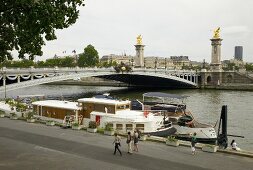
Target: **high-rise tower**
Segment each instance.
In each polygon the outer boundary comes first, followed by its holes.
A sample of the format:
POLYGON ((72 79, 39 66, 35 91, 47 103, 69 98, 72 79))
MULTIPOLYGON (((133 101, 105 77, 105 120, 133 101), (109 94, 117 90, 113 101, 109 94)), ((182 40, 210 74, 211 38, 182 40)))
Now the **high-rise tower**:
POLYGON ((243 46, 235 46, 235 50, 234 59, 238 60, 243 61, 243 46))

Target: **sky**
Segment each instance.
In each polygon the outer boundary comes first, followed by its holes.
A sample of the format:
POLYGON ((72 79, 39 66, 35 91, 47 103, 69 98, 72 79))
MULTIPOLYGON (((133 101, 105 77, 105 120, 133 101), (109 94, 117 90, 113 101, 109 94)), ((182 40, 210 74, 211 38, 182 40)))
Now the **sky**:
POLYGON ((79 18, 75 24, 66 29, 56 31, 57 40, 47 42, 43 49, 43 56, 35 58, 38 60, 43 60, 53 57, 55 54, 59 56, 67 55, 71 55, 74 49, 78 53, 82 53, 85 47, 90 44, 93 45, 98 52, 100 57, 110 54, 119 54, 135 55, 135 50, 136 38, 139 34, 143 37, 142 41, 145 46, 144 51, 144 56, 149 56, 166 57, 183 55, 188 56, 190 60, 203 62, 204 58, 206 62, 210 62, 211 58, 211 39, 213 35, 213 30, 219 27, 221 28, 220 36, 222 37, 221 60, 225 60, 232 59, 234 55, 234 46, 243 46, 243 60, 247 62, 253 62, 253 0, 86 0, 85 6, 80 8, 80 14, 79 18))

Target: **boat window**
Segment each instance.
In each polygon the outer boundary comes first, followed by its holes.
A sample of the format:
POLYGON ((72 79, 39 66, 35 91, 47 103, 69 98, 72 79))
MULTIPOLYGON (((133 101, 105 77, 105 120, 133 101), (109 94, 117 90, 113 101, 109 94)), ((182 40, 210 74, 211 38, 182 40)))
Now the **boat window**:
POLYGON ((131 106, 128 105, 127 104, 125 108, 127 109, 131 106))
POLYGON ((142 132, 144 132, 144 124, 136 124, 136 128, 140 130, 142 132))
POLYGON ((131 124, 126 124, 126 131, 130 131, 133 130, 133 125, 131 124))
POLYGON ((121 124, 116 124, 116 130, 123 130, 123 125, 121 124))
POLYGON ((118 108, 116 109, 125 109, 125 105, 120 105, 116 107, 118 108))

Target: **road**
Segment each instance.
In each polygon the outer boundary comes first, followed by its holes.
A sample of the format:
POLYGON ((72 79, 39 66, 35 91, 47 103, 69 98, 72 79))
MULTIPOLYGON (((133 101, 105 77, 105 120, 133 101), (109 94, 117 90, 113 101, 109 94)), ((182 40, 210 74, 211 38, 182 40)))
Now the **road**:
POLYGON ((79 170, 83 169, 88 170, 128 170, 132 169, 155 170, 161 170, 165 169, 176 170, 200 170, 204 169, 231 170, 242 170, 252 169, 253 165, 253 159, 245 157, 223 153, 208 153, 197 150, 197 155, 191 155, 191 151, 189 147, 171 147, 161 143, 151 142, 146 141, 139 144, 139 152, 131 155, 126 154, 127 148, 124 137, 122 140, 122 146, 123 156, 117 155, 113 155, 113 137, 89 133, 83 130, 79 131, 68 129, 62 129, 59 127, 49 127, 38 123, 34 124, 25 122, 20 120, 11 120, 7 118, 0 118, 0 170, 45 170, 79 170))

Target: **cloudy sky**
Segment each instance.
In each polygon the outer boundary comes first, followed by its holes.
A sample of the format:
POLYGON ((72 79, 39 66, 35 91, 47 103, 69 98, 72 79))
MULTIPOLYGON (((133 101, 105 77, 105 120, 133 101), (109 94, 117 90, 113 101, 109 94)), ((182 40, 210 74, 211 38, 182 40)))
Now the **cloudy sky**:
POLYGON ((243 46, 244 50, 244 61, 253 62, 253 0, 86 0, 86 5, 80 9, 80 16, 76 24, 66 29, 57 31, 58 40, 47 42, 45 47, 43 47, 44 55, 36 60, 43 60, 57 55, 62 56, 64 51, 68 54, 75 50, 79 53, 83 52, 84 47, 91 43, 96 48, 99 53, 100 57, 109 54, 122 54, 135 55, 136 36, 140 34, 143 36, 143 43, 145 46, 144 56, 151 56, 169 57, 175 55, 185 55, 189 56, 190 60, 199 61, 205 60, 210 62, 211 49, 211 45, 210 39, 213 35, 213 30, 218 27, 221 27, 222 49, 222 60, 234 58, 234 46, 243 46))

